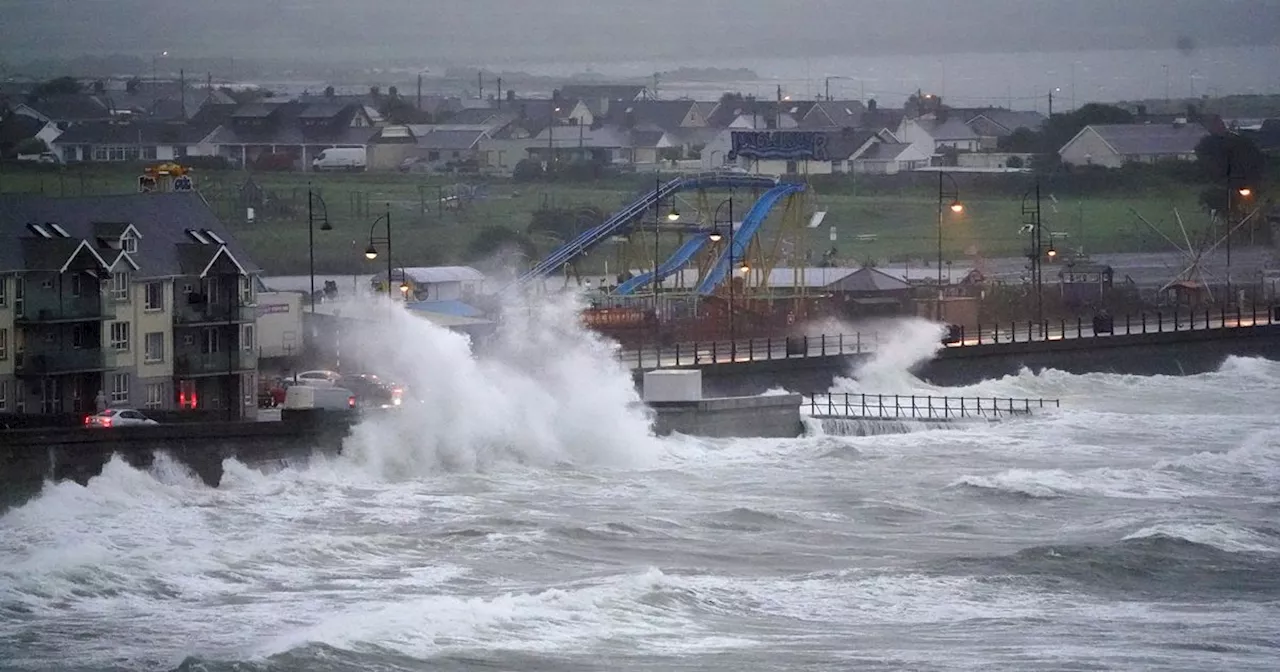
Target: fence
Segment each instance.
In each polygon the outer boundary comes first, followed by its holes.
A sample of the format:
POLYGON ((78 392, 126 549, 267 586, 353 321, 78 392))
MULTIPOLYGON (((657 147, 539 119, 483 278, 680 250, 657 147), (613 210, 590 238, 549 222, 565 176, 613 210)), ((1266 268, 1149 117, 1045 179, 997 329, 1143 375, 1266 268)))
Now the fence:
MULTIPOLYGON (((971 328, 952 326, 941 340, 941 344, 951 348, 1061 340, 1209 330, 1265 327, 1280 325, 1280 304, 1248 311, 1208 310, 1126 314, 1122 316, 1096 316, 1087 320, 1078 316, 1074 321, 1009 323, 971 328)), ((624 350, 619 353, 620 360, 631 368, 641 369, 853 355, 875 352, 880 344, 881 334, 846 333, 804 336, 679 343, 667 347, 624 350)))
POLYGON ((819 419, 897 419, 942 420, 973 418, 990 419, 1030 414, 1036 410, 1060 407, 1059 400, 1054 399, 959 397, 916 395, 896 395, 853 393, 815 393, 807 396, 810 416, 819 419))

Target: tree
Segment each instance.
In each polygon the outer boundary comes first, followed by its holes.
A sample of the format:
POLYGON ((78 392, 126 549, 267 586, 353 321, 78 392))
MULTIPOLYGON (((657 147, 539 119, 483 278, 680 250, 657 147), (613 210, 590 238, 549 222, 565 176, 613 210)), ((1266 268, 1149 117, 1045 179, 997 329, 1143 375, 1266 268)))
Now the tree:
POLYGON ((393 85, 388 88, 388 95, 392 98, 398 98, 399 94, 397 86, 393 85))
POLYGON ((70 95, 80 93, 82 89, 80 82, 74 78, 69 76, 62 76, 43 82, 35 87, 32 91, 32 95, 36 98, 42 98, 53 95, 70 95))
POLYGON ((1020 169, 1024 167, 1023 159, 1019 156, 1010 156, 1006 161, 1006 167, 1013 169, 1020 169))
POLYGON ((1089 103, 1069 113, 1055 115, 1046 122, 1043 133, 1046 144, 1044 151, 1056 151, 1072 139, 1085 127, 1091 125, 1118 124, 1128 124, 1133 122, 1133 115, 1127 110, 1115 106, 1093 103, 1089 103))
POLYGON ((1236 134, 1211 134, 1202 139, 1195 148, 1197 163, 1205 177, 1212 181, 1239 187, 1248 186, 1255 188, 1264 174, 1266 158, 1253 141, 1246 137, 1236 134))
POLYGON ((416 108, 414 104, 402 98, 396 97, 387 97, 380 100, 379 111, 390 124, 421 124, 430 123, 430 115, 416 108))
POLYGON ((336 94, 335 89, 332 85, 327 85, 324 90, 324 96, 327 98, 334 98, 336 94))
POLYGON ((21 155, 41 154, 50 151, 48 146, 43 139, 31 137, 19 141, 15 146, 15 153, 21 155))
POLYGON ((1015 130, 1009 135, 997 140, 1000 151, 1024 153, 1034 153, 1042 150, 1044 143, 1044 136, 1030 129, 1023 127, 1015 130))

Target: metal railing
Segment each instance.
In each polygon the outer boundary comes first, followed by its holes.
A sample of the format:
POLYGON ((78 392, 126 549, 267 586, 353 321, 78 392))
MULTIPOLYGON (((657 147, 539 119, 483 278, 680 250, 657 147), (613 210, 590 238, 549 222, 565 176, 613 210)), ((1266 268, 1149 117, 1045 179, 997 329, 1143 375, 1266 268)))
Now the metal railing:
POLYGON ((915 395, 850 393, 815 393, 807 395, 809 415, 817 419, 892 419, 943 420, 973 418, 989 419, 1025 415, 1046 408, 1059 408, 1060 402, 1056 399, 1044 399, 915 395))
MULTIPOLYGON (((1243 311, 1220 309, 1191 311, 1186 309, 1122 315, 1099 319, 1078 317, 1072 320, 1013 322, 967 328, 958 325, 941 338, 941 346, 956 348, 1038 342, 1196 331, 1246 329, 1280 325, 1280 305, 1243 311)), ((879 333, 855 333, 787 337, 685 342, 659 348, 647 347, 621 350, 618 354, 620 361, 634 369, 645 369, 852 355, 876 352, 882 338, 879 333)))

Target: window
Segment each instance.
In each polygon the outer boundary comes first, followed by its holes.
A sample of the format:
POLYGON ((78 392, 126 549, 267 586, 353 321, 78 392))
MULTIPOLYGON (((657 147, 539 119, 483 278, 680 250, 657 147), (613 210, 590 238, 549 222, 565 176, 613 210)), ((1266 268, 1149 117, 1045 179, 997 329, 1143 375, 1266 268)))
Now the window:
POLYGON ((78 149, 76 146, 64 146, 62 149, 64 163, 71 163, 79 160, 78 149))
POLYGON ((157 148, 154 146, 146 146, 142 148, 142 158, 146 160, 155 160, 157 157, 157 148))
POLYGON ((217 328, 207 328, 201 331, 203 336, 201 347, 202 354, 212 354, 220 352, 220 345, 219 332, 217 328))
POLYGON ((126 351, 130 349, 129 336, 129 322, 112 322, 110 325, 110 342, 113 349, 119 351, 126 351))
MULTIPOLYGON (((92 347, 98 347, 95 342, 97 338, 96 334, 91 333, 88 325, 82 324, 77 324, 72 326, 72 347, 75 349, 82 349, 92 347)), ((97 325, 94 325, 96 331, 97 325)))
POLYGON ((21 318, 25 316, 24 296, 25 294, 25 279, 18 276, 15 280, 14 305, 16 317, 21 318))
POLYGON ((160 362, 164 360, 164 349, 165 341, 163 332, 153 332, 145 334, 144 347, 144 353, 145 361, 150 362, 160 362))
POLYGON ((242 345, 245 352, 255 352, 255 327, 251 324, 247 324, 243 325, 242 334, 242 345))
POLYGON ((211 305, 215 305, 219 303, 219 283, 217 277, 209 277, 204 281, 203 286, 207 304, 211 305))
POLYGON ((8 357, 8 329, 0 329, 0 360, 6 360, 8 357))
POLYGON ((255 296, 253 278, 249 276, 241 276, 240 281, 241 299, 242 305, 255 305, 255 296))
POLYGON ((133 254, 137 252, 137 239, 131 235, 124 235, 120 240, 121 244, 121 248, 125 253, 133 254))
POLYGON ((144 309, 147 311, 159 311, 164 309, 163 282, 148 282, 145 287, 145 304, 144 309))
POLYGON ((116 301, 121 302, 128 302, 129 278, 128 272, 112 273, 111 297, 116 301))
POLYGON ((110 399, 111 403, 116 404, 128 403, 129 399, 129 375, 125 373, 112 374, 112 383, 110 399))
POLYGON ((164 403, 164 397, 165 387, 164 383, 147 384, 146 392, 147 396, 145 404, 145 407, 149 409, 155 409, 163 407, 164 403))
POLYGON ((7 401, 8 381, 0 381, 0 411, 4 411, 7 410, 7 401))
POLYGON ((0 276, 0 307, 7 305, 7 286, 8 280, 6 277, 0 276))

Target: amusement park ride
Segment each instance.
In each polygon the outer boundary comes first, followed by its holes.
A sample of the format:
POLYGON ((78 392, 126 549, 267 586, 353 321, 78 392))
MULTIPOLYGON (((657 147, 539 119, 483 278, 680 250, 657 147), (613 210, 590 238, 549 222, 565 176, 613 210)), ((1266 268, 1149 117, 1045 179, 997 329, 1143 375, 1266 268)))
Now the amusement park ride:
POLYGON ((611 242, 620 273, 616 286, 600 288, 601 294, 583 314, 584 323, 628 345, 659 341, 747 338, 790 333, 808 319, 828 314, 821 297, 806 293, 803 256, 808 229, 821 221, 810 184, 736 172, 713 172, 661 180, 607 220, 566 243, 520 277, 509 289, 529 288, 566 269, 577 260, 611 242), (779 286, 774 270, 784 265, 793 268, 791 287, 779 286), (766 233, 766 224, 775 212, 781 224, 766 233), (664 261, 659 251, 670 250, 664 261))

